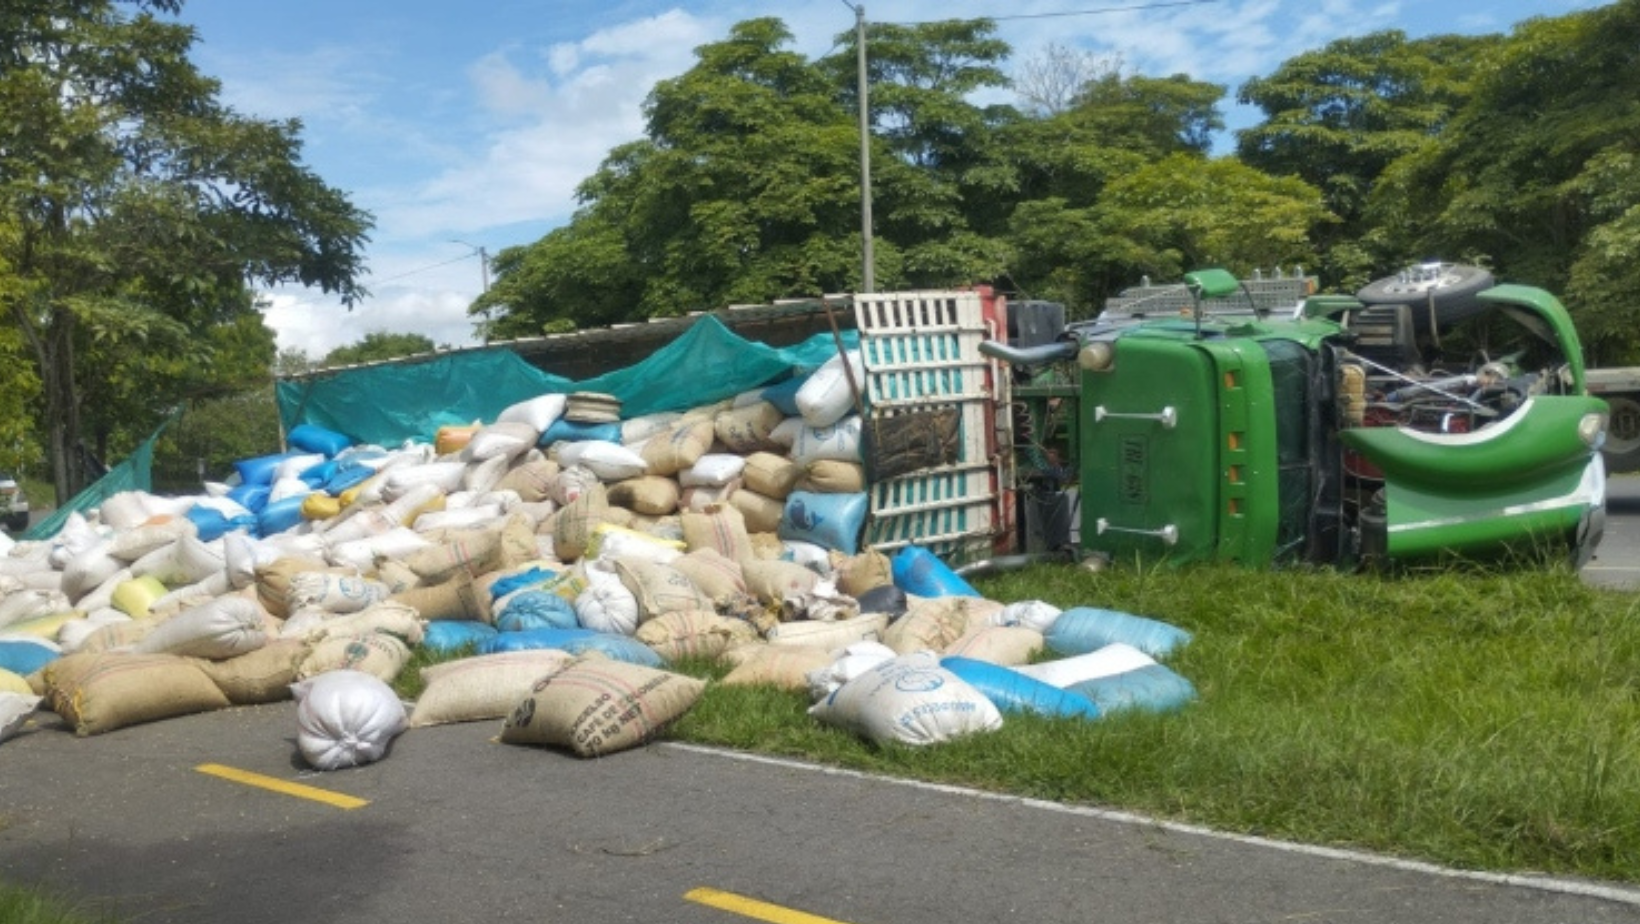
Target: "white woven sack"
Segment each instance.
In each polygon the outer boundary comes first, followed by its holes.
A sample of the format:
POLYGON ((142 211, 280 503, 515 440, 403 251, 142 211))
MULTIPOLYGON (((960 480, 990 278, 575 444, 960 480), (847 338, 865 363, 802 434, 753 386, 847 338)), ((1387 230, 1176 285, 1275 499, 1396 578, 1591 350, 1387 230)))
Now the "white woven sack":
POLYGON ((534 447, 542 432, 526 422, 518 421, 499 421, 493 424, 480 428, 470 439, 467 446, 467 453, 472 460, 480 462, 498 458, 511 461, 534 447))
POLYGON ((335 565, 351 567, 362 572, 374 570, 378 558, 401 560, 416 551, 435 545, 408 527, 398 526, 380 534, 337 544, 328 548, 325 554, 326 560, 335 565))
POLYGON ((305 760, 318 770, 332 770, 372 763, 384 757, 393 739, 408 727, 408 719, 403 704, 387 683, 367 673, 351 670, 335 670, 292 684, 292 691, 297 701, 298 747, 305 760))
POLYGON ((566 444, 559 450, 559 461, 564 467, 580 466, 590 470, 602 481, 611 482, 639 476, 647 472, 647 465, 641 456, 629 448, 612 442, 600 440, 589 440, 566 444))
POLYGON ((411 487, 395 497, 381 509, 382 516, 393 525, 408 525, 409 521, 424 508, 450 493, 452 489, 431 483, 422 483, 411 487))
POLYGON ((678 474, 679 484, 685 487, 720 487, 728 484, 741 475, 746 463, 745 457, 739 455, 726 453, 709 453, 702 456, 689 468, 684 470, 678 474))
MULTIPOLYGON (((126 563, 134 562, 150 552, 167 545, 187 534, 197 536, 197 526, 185 516, 143 524, 136 528, 116 533, 109 542, 107 552, 126 563)), ((230 501, 233 506, 241 506, 230 501)))
POLYGON ((422 533, 446 529, 464 529, 487 526, 502 518, 504 513, 500 505, 496 504, 462 507, 424 513, 418 516, 412 525, 415 532, 422 533))
MULTIPOLYGON (((150 506, 146 492, 136 491, 125 491, 115 493, 102 502, 97 511, 97 516, 102 523, 118 532, 136 528, 152 517, 154 513, 150 506)), ((66 522, 63 530, 68 530, 69 526, 66 522)))
POLYGON ((888 615, 884 613, 862 615, 850 620, 824 622, 805 620, 778 624, 769 630, 766 637, 770 644, 783 645, 808 645, 822 647, 838 652, 858 642, 869 641, 880 641, 889 621, 888 615))
POLYGON ((12 594, 0 601, 0 628, 38 617, 66 611, 72 609, 72 603, 59 591, 26 589, 12 594))
POLYGON ((271 482, 276 483, 282 480, 289 479, 300 480, 299 476, 308 469, 325 461, 327 457, 321 453, 305 453, 288 457, 278 462, 273 468, 271 482))
POLYGON ((856 642, 843 649, 830 665, 807 673, 806 678, 811 699, 816 702, 832 694, 844 684, 872 668, 898 656, 894 650, 878 642, 856 642))
POLYGON ((225 596, 185 611, 162 622, 134 647, 137 652, 151 654, 170 654, 221 660, 253 651, 265 645, 268 639, 263 612, 255 601, 239 596, 225 596))
POLYGON ((109 577, 100 585, 74 602, 74 607, 88 612, 112 606, 112 596, 115 588, 125 581, 135 577, 129 569, 123 568, 109 577))
POLYGON ((206 601, 229 593, 232 589, 225 571, 218 571, 195 583, 180 586, 155 599, 149 606, 150 613, 155 615, 178 612, 206 601))
POLYGON ((511 405, 500 413, 497 418, 497 423, 512 422, 520 422, 529 425, 539 433, 543 433, 562 416, 568 397, 562 394, 546 394, 511 405))
POLYGON ((7 691, 0 691, 0 742, 7 740, 21 730, 40 703, 43 697, 7 691))
POLYGON ((989 624, 999 626, 1015 626, 1032 629, 1045 635, 1063 611, 1059 608, 1040 600, 1029 600, 1010 603, 988 618, 989 624))
POLYGON ((789 450, 793 447, 798 436, 808 426, 801 417, 795 416, 786 418, 770 432, 769 439, 774 443, 789 450))
POLYGON ((831 426, 819 427, 806 426, 800 430, 792 446, 791 457, 800 464, 807 464, 826 459, 857 463, 861 462, 860 444, 861 436, 861 423, 858 414, 850 414, 831 426))
POLYGON ((105 607, 91 611, 84 619, 69 620, 59 629, 55 640, 65 653, 77 652, 89 637, 104 627, 114 623, 127 623, 133 621, 130 616, 113 609, 105 607))
POLYGON ((938 656, 925 650, 885 661, 871 667, 810 708, 809 713, 825 723, 844 728, 880 744, 893 740, 914 746, 940 743, 969 734, 999 729, 1004 721, 996 706, 978 690, 938 664, 938 656))
POLYGON ((467 465, 459 461, 443 461, 396 466, 387 474, 382 496, 390 502, 404 497, 414 489, 432 486, 444 494, 460 489, 467 465))
POLYGON ((633 635, 639 623, 639 605, 635 595, 624 583, 609 562, 591 562, 583 569, 589 586, 576 597, 574 605, 578 621, 582 627, 602 632, 624 635, 633 635))
POLYGON ((221 539, 215 540, 211 543, 201 542, 196 536, 185 534, 169 545, 158 548, 132 563, 130 569, 136 577, 151 576, 170 587, 193 584, 226 567, 221 539))
POLYGON ((659 412, 634 418, 622 422, 620 442, 631 449, 655 436, 668 432, 684 415, 680 412, 659 412))
POLYGON ((853 388, 845 371, 843 354, 835 355, 808 377, 795 394, 795 403, 803 420, 811 427, 829 427, 849 413, 855 406, 855 389, 865 390, 865 371, 859 352, 855 350, 847 353, 847 359, 853 378, 853 388))
POLYGON ((338 575, 320 571, 307 571, 295 574, 290 579, 286 595, 287 605, 292 611, 309 606, 314 606, 336 615, 356 613, 387 599, 391 592, 386 584, 360 576, 338 575))
POLYGON ((1023 665, 1013 668, 1021 673, 1062 689, 1081 682, 1124 673, 1155 664, 1155 660, 1136 648, 1122 643, 1114 643, 1084 654, 1033 664, 1023 665))
POLYGON ((109 553, 109 543, 102 542, 69 561, 63 570, 60 589, 71 602, 77 603, 84 597, 95 590, 110 578, 124 569, 124 562, 109 553))

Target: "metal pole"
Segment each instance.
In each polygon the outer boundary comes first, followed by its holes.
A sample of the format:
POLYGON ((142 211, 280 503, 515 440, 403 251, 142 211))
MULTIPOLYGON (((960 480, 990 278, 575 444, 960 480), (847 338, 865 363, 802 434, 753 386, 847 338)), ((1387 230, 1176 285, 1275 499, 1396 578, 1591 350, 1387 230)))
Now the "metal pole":
POLYGON ((862 263, 862 293, 874 293, 874 257, 870 160, 870 143, 865 12, 862 4, 855 6, 857 25, 858 101, 859 114, 861 189, 861 215, 863 248, 862 263))
POLYGON ((486 293, 490 287, 489 269, 487 251, 484 247, 480 246, 478 250, 481 266, 482 292, 486 293))

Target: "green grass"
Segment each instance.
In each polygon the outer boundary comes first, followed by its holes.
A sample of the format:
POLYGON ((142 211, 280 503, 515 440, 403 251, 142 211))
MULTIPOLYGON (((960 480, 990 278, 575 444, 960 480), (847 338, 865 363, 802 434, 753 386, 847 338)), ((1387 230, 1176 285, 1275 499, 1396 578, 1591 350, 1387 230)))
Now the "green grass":
MULTIPOLYGON (((805 695, 715 684, 671 733, 680 739, 1061 801, 1134 810, 1231 831, 1364 849, 1477 869, 1544 872, 1640 883, 1640 595, 1592 590, 1567 570, 1500 571, 1450 570, 1427 574, 1349 575, 1326 571, 1255 572, 1230 568, 1089 572, 1073 567, 1040 566, 978 583, 988 598, 1107 607, 1157 618, 1191 630, 1196 639, 1168 663, 1197 686, 1199 701, 1171 715, 1118 714, 1094 722, 1009 717, 1001 731, 928 748, 874 746, 812 720, 805 695)), ((698 664, 681 669, 705 677, 698 664)))
POLYGON ((21 886, 0 882, 0 920, 9 924, 99 924, 115 920, 110 915, 88 910, 82 906, 61 898, 50 892, 38 888, 21 886))

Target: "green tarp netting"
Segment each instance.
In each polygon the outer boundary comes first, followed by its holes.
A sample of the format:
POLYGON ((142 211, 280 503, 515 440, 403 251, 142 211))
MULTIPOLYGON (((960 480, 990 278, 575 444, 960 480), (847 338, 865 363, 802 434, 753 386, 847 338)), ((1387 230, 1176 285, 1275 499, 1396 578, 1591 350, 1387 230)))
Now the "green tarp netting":
POLYGON ((152 489, 152 462, 154 445, 160 435, 177 418, 175 414, 170 419, 140 444, 132 454, 51 514, 22 533, 23 540, 45 540, 56 535, 73 512, 89 510, 101 506, 110 496, 125 491, 138 490, 147 491, 152 489))
MULTIPOLYGON (((511 405, 544 394, 586 391, 612 394, 621 401, 624 418, 702 406, 819 366, 837 352, 832 333, 818 334, 795 346, 780 348, 742 338, 709 314, 690 326, 683 334, 639 363, 578 382, 540 371, 505 347, 450 353, 433 359, 369 366, 276 383, 276 396, 284 430, 306 423, 343 433, 360 443, 394 447, 408 440, 431 441, 440 426, 490 422, 511 405)), ((858 332, 851 330, 841 333, 846 347, 857 347, 858 332)))

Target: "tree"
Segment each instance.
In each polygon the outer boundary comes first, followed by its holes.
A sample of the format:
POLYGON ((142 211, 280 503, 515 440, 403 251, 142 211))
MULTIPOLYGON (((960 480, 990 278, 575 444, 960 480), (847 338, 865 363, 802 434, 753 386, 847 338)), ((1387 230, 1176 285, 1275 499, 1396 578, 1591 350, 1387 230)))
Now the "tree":
MULTIPOLYGON (((58 501, 64 501, 89 479, 78 460, 88 429, 87 388, 114 394, 147 390, 146 413, 122 423, 133 431, 153 428, 197 380, 178 391, 162 377, 147 383, 110 384, 92 358, 151 345, 191 344, 190 363, 210 368, 209 329, 236 323, 254 311, 245 283, 299 283, 337 292, 349 306, 363 294, 356 284, 369 217, 300 164, 299 123, 261 121, 240 115, 217 101, 219 86, 188 61, 193 29, 155 15, 180 13, 182 0, 13 0, 0 15, 0 225, 16 230, 0 237, 0 256, 15 275, 14 284, 0 291, 0 305, 27 345, 42 382, 45 426, 58 501)), ((128 363, 121 374, 142 378, 150 373, 128 363)))
POLYGON ((1323 274, 1329 282, 1353 288, 1365 283, 1383 260, 1362 246, 1367 226, 1363 213, 1375 184, 1391 163, 1432 143, 1470 96, 1470 80, 1483 55, 1502 41, 1502 36, 1441 36, 1409 41, 1403 32, 1393 30, 1338 40, 1317 51, 1307 51, 1285 61, 1271 75, 1247 81, 1238 91, 1238 101, 1259 107, 1266 116, 1261 123, 1237 132, 1237 153, 1244 162, 1272 174, 1297 176, 1322 190, 1328 207, 1341 219, 1320 243, 1328 258, 1323 274))
POLYGON ((1015 92, 1019 96, 1025 111, 1038 117, 1057 115, 1069 109, 1084 86, 1104 76, 1119 73, 1121 69, 1121 56, 1102 57, 1085 50, 1075 49, 1050 42, 1046 47, 1023 61, 1012 81, 1015 92))
POLYGON ((1619 354, 1633 348, 1638 317, 1634 304, 1635 209, 1640 203, 1634 160, 1640 153, 1640 100, 1633 91, 1640 79, 1640 0, 1622 0, 1592 10, 1524 22, 1477 64, 1471 96, 1434 141, 1390 164, 1368 207, 1384 251, 1402 259, 1432 254, 1490 265, 1515 279, 1571 295, 1571 308, 1592 351, 1619 354))
POLYGON ((383 361, 417 354, 432 353, 436 348, 434 342, 424 335, 413 333, 391 333, 384 331, 372 331, 356 343, 332 349, 319 364, 325 366, 351 365, 383 361))

